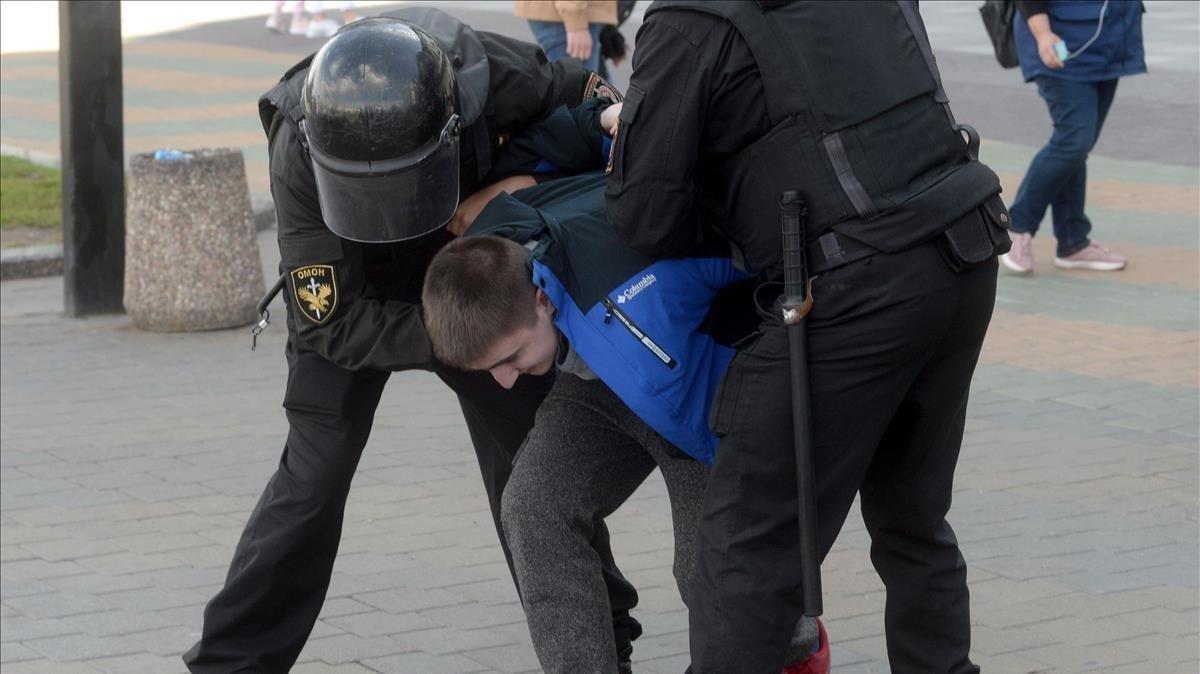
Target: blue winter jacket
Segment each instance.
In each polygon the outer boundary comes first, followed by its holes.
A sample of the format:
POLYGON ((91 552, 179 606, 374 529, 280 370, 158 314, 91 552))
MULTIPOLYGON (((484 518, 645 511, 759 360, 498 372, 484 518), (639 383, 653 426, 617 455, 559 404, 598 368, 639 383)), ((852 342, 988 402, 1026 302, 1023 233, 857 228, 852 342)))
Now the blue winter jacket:
POLYGON ((719 344, 701 329, 715 294, 721 288, 750 277, 734 268, 724 247, 716 245, 689 258, 654 260, 640 255, 622 242, 608 221, 604 197, 606 179, 602 173, 591 173, 546 183, 494 199, 478 217, 466 235, 498 235, 532 247, 533 258, 532 282, 546 293, 556 309, 555 324, 590 369, 645 422, 667 440, 696 459, 711 464, 718 440, 708 426, 708 415, 719 381, 733 356, 733 349, 719 344))
POLYGON ((1024 80, 1029 81, 1039 76, 1048 76, 1075 81, 1102 81, 1146 72, 1142 34, 1142 2, 1136 0, 1050 0, 1048 12, 1051 30, 1061 38, 1072 53, 1080 49, 1101 27, 1095 41, 1083 51, 1066 62, 1062 69, 1053 70, 1045 66, 1038 53, 1037 44, 1028 26, 1025 16, 1019 11, 1014 15, 1014 37, 1024 80), (1103 26, 1100 22, 1102 8, 1104 12, 1103 26))

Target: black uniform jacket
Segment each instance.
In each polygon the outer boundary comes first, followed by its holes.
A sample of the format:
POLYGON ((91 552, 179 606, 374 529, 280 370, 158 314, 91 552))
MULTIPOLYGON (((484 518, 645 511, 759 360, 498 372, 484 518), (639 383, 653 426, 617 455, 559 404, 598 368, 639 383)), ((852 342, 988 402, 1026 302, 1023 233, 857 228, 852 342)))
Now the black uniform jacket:
MULTIPOLYGON (((337 365, 349 369, 371 368, 387 370, 428 369, 434 360, 418 304, 423 276, 430 259, 451 237, 443 229, 414 240, 388 244, 364 244, 342 239, 326 228, 321 215, 310 161, 298 138, 298 129, 281 113, 276 113, 268 131, 271 186, 277 217, 282 271, 286 273, 323 265, 333 266, 333 288, 322 289, 317 300, 294 275, 289 281, 290 331, 299 348, 310 348, 337 365), (322 302, 322 312, 294 310, 307 302, 322 302)), ((489 59, 490 85, 483 115, 462 133, 461 194, 465 197, 482 184, 504 177, 494 172, 480 181, 476 160, 482 149, 469 146, 479 138, 487 138, 491 146, 484 151, 503 166, 501 143, 511 135, 546 116, 559 105, 577 105, 589 85, 589 75, 576 60, 548 62, 538 46, 486 32, 476 32, 489 59), (486 124, 486 134, 477 133, 479 124, 486 124)), ((306 68, 292 76, 304 78, 306 68)))
POLYGON ((701 239, 706 217, 720 210, 703 208, 704 199, 721 191, 704 189, 715 180, 705 175, 706 158, 734 153, 752 144, 770 130, 761 77, 748 45, 731 23, 707 14, 690 11, 663 11, 651 14, 639 30, 633 60, 633 76, 626 94, 613 154, 606 197, 610 220, 626 242, 645 256, 682 256, 701 239), (641 62, 654 63, 654 68, 638 68, 641 62))

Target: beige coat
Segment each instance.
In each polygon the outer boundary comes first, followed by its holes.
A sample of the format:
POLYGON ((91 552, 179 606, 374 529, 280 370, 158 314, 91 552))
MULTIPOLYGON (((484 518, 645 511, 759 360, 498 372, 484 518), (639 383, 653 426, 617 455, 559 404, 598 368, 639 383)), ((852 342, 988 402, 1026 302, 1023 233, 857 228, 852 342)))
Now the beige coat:
POLYGON ((589 23, 617 25, 617 13, 616 0, 514 0, 516 16, 530 20, 563 22, 567 31, 587 29, 589 23))

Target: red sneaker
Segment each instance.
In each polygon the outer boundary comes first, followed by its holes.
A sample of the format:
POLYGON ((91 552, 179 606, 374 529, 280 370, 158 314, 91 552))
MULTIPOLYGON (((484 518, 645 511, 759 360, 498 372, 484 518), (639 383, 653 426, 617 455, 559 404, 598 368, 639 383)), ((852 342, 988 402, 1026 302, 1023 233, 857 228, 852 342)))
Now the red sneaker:
POLYGON ((817 651, 801 662, 785 666, 782 674, 829 674, 831 667, 830 649, 826 631, 821 621, 817 619, 819 635, 819 647, 817 651))

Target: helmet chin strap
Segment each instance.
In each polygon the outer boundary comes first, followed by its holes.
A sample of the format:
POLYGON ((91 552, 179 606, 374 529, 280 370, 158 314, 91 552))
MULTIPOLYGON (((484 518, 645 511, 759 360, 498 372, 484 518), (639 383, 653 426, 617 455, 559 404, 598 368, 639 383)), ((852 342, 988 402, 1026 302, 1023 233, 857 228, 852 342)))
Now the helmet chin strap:
POLYGON ((305 121, 302 117, 298 123, 299 133, 299 140, 305 153, 311 155, 309 147, 308 135, 305 121))
POLYGON ((452 114, 448 120, 440 135, 440 141, 442 145, 449 145, 460 136, 462 128, 462 122, 459 114, 452 114))

